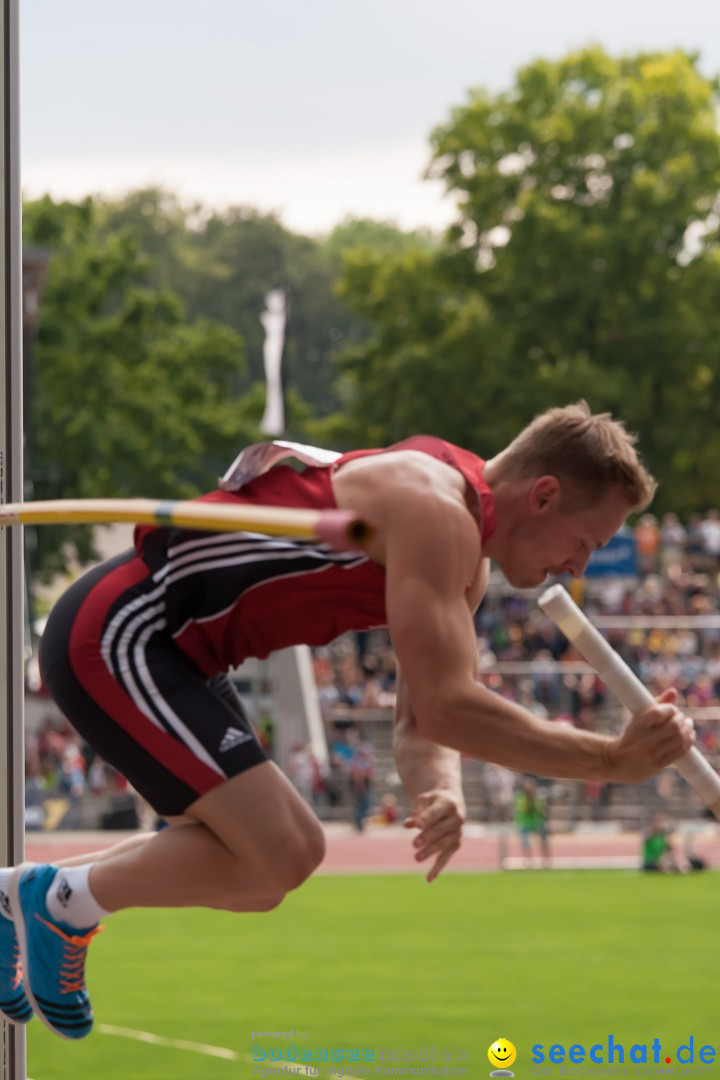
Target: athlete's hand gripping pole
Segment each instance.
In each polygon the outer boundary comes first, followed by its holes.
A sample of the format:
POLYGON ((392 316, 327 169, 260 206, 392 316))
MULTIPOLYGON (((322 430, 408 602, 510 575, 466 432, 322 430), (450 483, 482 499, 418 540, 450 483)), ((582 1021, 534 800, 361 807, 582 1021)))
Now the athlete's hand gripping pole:
MULTIPOLYGON (((655 703, 653 696, 594 626, 561 585, 553 585, 541 595, 538 602, 540 608, 559 628, 593 667, 620 702, 634 714, 655 703)), ((720 819, 720 778, 694 746, 687 754, 675 762, 674 766, 716 816, 720 819)))

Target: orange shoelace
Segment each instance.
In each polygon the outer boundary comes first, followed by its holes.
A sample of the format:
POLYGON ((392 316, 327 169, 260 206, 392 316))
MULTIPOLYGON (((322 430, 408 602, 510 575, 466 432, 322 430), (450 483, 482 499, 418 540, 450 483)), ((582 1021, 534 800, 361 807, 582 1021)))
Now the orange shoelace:
POLYGON ((65 942, 63 957, 58 979, 63 994, 75 992, 81 992, 85 991, 84 976, 84 965, 87 948, 93 938, 104 928, 99 926, 91 930, 84 935, 68 935, 53 924, 36 913, 36 918, 65 942))
POLYGON ((19 944, 16 937, 14 945, 13 955, 14 975, 12 988, 14 991, 18 989, 23 979, 23 972, 20 954, 19 944))

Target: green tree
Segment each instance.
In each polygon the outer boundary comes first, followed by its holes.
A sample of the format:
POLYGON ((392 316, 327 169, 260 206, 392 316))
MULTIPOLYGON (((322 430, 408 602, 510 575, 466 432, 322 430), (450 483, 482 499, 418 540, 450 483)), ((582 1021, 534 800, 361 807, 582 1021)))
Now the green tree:
POLYGON ((343 360, 350 382, 347 413, 325 425, 335 440, 353 445, 395 441, 423 430, 461 441, 472 441, 474 431, 467 400, 480 394, 482 380, 491 378, 496 345, 487 331, 490 312, 482 296, 449 288, 446 258, 432 249, 414 247, 391 259, 362 247, 347 254, 340 292, 373 326, 370 339, 345 352, 343 360), (464 360, 471 355, 474 361, 470 367, 464 360))
POLYGON ((150 278, 157 286, 172 289, 184 302, 189 318, 210 318, 233 328, 245 341, 247 367, 237 386, 237 393, 244 393, 253 381, 263 379, 263 329, 260 319, 269 290, 283 286, 289 298, 284 361, 284 383, 320 416, 337 408, 335 353, 347 343, 357 341, 368 332, 364 323, 352 314, 334 292, 339 269, 338 249, 344 244, 292 234, 275 216, 241 206, 215 212, 198 205, 182 206, 176 197, 165 191, 150 189, 128 193, 122 200, 102 203, 103 226, 110 236, 119 230, 130 230, 142 252, 151 257, 150 278))
MULTIPOLYGON (((34 498, 148 495, 158 497, 187 497, 212 484, 242 444, 255 439, 262 406, 256 398, 240 400, 233 396, 233 386, 244 369, 243 342, 232 329, 207 319, 187 322, 181 301, 172 293, 148 285, 148 262, 126 229, 104 235, 99 228, 93 200, 77 205, 55 203, 46 198, 25 206, 25 240, 49 249, 51 255, 35 351, 28 463, 34 498)), ((47 574, 63 566, 72 551, 83 561, 93 553, 88 529, 39 529, 36 569, 47 574)))
POLYGON ((429 230, 402 230, 392 222, 363 218, 347 218, 332 229, 323 244, 325 251, 340 265, 347 254, 357 249, 363 249, 387 256, 395 256, 414 248, 432 248, 438 245, 438 237, 429 230))
POLYGON ((716 207, 720 185, 720 139, 717 128, 717 83, 700 74, 696 58, 679 52, 613 58, 593 47, 554 62, 539 60, 520 70, 512 90, 494 95, 478 89, 432 134, 432 176, 441 177, 458 202, 457 219, 439 252, 349 263, 342 288, 345 301, 372 321, 373 333, 366 347, 355 348, 345 360, 353 386, 351 431, 392 438, 408 434, 408 424, 426 415, 438 433, 494 452, 538 410, 584 395, 595 409, 609 408, 641 432, 646 459, 663 479, 659 504, 685 510, 698 502, 717 501, 707 446, 718 448, 720 353, 716 297, 720 267, 716 207))

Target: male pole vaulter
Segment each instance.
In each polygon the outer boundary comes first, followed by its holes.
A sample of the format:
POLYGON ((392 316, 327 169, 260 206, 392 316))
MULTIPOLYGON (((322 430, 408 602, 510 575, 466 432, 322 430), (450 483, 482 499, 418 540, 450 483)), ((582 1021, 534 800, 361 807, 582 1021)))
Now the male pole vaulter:
POLYGON ((389 626, 400 667, 394 746, 399 772, 414 805, 411 813, 417 860, 433 859, 429 881, 442 870, 460 843, 464 812, 459 763, 460 752, 517 770, 571 778, 638 782, 683 756, 694 742, 692 723, 676 709, 674 690, 637 714, 619 737, 606 737, 546 721, 478 684, 473 613, 483 597, 491 557, 514 587, 538 586, 549 573, 581 575, 593 550, 609 542, 630 511, 647 505, 655 488, 623 426, 580 403, 538 416, 506 449, 487 462, 436 437, 418 436, 386 449, 355 451, 300 473, 284 464, 224 486, 204 499, 276 506, 347 509, 377 526, 368 552, 332 552, 322 545, 249 533, 219 534, 162 527, 138 527, 133 550, 91 571, 59 599, 40 645, 44 683, 82 736, 146 798, 171 827, 61 866, 32 865, 0 871, 0 1008, 10 1020, 25 1022, 34 1011, 49 1028, 67 1038, 83 1037, 93 1024, 84 975, 85 952, 100 919, 122 908, 203 906, 241 912, 270 910, 312 873, 324 855, 323 829, 311 810, 259 746, 226 673, 245 659, 295 644, 323 645, 347 630, 389 626))

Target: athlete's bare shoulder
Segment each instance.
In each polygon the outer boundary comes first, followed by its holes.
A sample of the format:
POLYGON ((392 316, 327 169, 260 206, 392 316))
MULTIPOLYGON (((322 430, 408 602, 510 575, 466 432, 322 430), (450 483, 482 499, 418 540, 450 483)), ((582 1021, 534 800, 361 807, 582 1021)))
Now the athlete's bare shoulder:
POLYGON ((444 532, 457 527, 469 530, 469 537, 475 537, 477 530, 468 508, 466 480, 457 469, 421 451, 405 449, 354 459, 341 465, 333 474, 333 490, 339 507, 350 510, 372 522, 377 528, 377 540, 368 552, 372 559, 384 564, 388 531, 395 529, 408 530, 417 527, 419 520, 423 521, 428 541, 439 528, 444 532))

